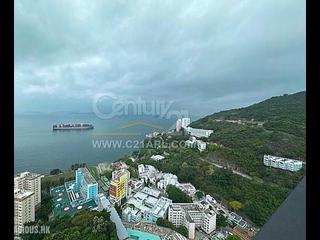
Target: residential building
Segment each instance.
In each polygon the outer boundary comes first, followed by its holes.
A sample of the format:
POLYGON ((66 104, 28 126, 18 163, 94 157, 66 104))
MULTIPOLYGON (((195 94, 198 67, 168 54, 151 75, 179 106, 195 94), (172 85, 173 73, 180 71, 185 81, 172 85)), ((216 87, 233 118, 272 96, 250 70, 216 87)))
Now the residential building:
POLYGON ((179 132, 180 131, 182 127, 182 123, 181 119, 177 119, 176 124, 176 132, 179 132))
POLYGON ((150 158, 155 161, 159 161, 165 159, 165 157, 161 155, 152 155, 150 158))
POLYGON ((35 193, 31 191, 20 189, 15 188, 14 191, 14 222, 15 232, 17 235, 23 231, 23 226, 25 223, 35 221, 35 193))
POLYGON ((202 140, 197 140, 196 143, 198 148, 200 152, 204 151, 206 148, 206 142, 200 141, 202 140))
POLYGON ((156 168, 151 165, 147 165, 142 164, 138 165, 138 170, 139 176, 142 180, 143 178, 144 183, 148 182, 154 185, 158 179, 161 179, 163 174, 159 172, 156 168))
POLYGON ((213 130, 199 129, 188 127, 186 129, 187 133, 191 135, 191 136, 200 137, 206 137, 206 138, 210 136, 213 132, 213 130))
POLYGON ((191 119, 189 118, 182 118, 181 121, 181 126, 182 128, 186 128, 190 125, 191 121, 191 119))
POLYGON ((279 168, 284 170, 288 170, 294 172, 299 171, 302 167, 303 162, 301 161, 285 158, 274 156, 268 155, 264 155, 264 159, 263 162, 265 166, 270 166, 275 168, 279 168))
POLYGON ((239 226, 243 228, 246 228, 247 226, 247 222, 240 216, 233 212, 231 213, 230 213, 228 217, 228 221, 231 222, 235 223, 239 226))
POLYGON ((94 199, 98 193, 98 184, 87 168, 78 168, 76 171, 76 181, 74 185, 73 186, 73 191, 80 194, 81 199, 85 202, 94 199))
POLYGON ((190 196, 194 196, 194 195, 196 192, 197 191, 195 187, 190 183, 179 183, 181 184, 177 185, 177 187, 190 196))
POLYGON ((195 203, 173 203, 169 205, 168 216, 168 220, 173 223, 177 227, 183 225, 188 229, 188 239, 195 239, 195 229, 200 228, 208 234, 212 233, 216 227, 216 214, 213 210, 204 209, 199 205, 195 203))
POLYGON ((161 189, 166 189, 167 186, 170 185, 178 186, 179 185, 178 178, 177 176, 170 173, 166 173, 164 174, 163 175, 163 179, 159 180, 157 184, 157 187, 161 189))
POLYGON ((23 172, 14 176, 14 188, 16 189, 20 189, 28 191, 34 192, 34 199, 36 207, 40 205, 41 203, 41 181, 42 175, 34 173, 27 172, 23 172))
POLYGON ((124 207, 122 213, 122 220, 129 222, 142 222, 155 223, 158 218, 167 218, 167 210, 172 200, 164 197, 160 196, 160 191, 146 187, 145 186, 142 190, 136 193, 130 198, 129 198, 124 207))
POLYGON ((109 192, 110 201, 114 204, 120 202, 123 198, 128 197, 129 193, 129 189, 128 184, 130 177, 130 173, 129 171, 125 169, 120 169, 122 170, 114 171, 112 173, 112 180, 110 181, 109 192))

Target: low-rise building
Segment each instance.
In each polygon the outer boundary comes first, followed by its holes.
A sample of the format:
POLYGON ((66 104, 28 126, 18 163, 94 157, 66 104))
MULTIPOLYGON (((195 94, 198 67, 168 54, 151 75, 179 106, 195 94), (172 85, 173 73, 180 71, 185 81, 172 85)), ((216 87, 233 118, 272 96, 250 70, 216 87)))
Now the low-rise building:
POLYGON ((213 132, 213 130, 199 129, 194 128, 190 127, 187 127, 186 129, 187 133, 191 135, 191 136, 200 137, 206 137, 206 138, 210 136, 213 132))
POLYGON ((155 161, 159 161, 165 159, 165 157, 161 155, 152 155, 150 158, 155 161))
POLYGON ((168 185, 172 185, 177 186, 179 185, 178 178, 176 175, 170 173, 167 173, 163 174, 163 179, 162 179, 157 182, 157 187, 164 190, 168 185))
POLYGON ((181 183, 176 186, 191 197, 194 196, 197 190, 196 189, 191 183, 181 183))
POLYGON ((264 157, 263 162, 265 166, 270 166, 275 168, 279 168, 284 170, 288 170, 294 172, 299 171, 302 167, 303 162, 301 161, 285 158, 268 155, 264 155, 264 157))
POLYGON ((160 195, 160 191, 146 187, 145 186, 142 190, 136 193, 130 198, 129 198, 124 207, 122 213, 122 220, 129 222, 142 222, 155 223, 158 218, 166 218, 169 205, 173 201, 169 199, 161 196, 160 195))
POLYGON ((183 225, 188 229, 188 239, 195 239, 195 229, 200 228, 208 234, 212 233, 216 228, 216 215, 215 211, 203 209, 202 207, 195 203, 173 203, 169 205, 168 216, 168 220, 173 223, 177 227, 183 225))
POLYGON ((246 228, 248 224, 247 223, 242 217, 233 212, 229 214, 228 219, 229 222, 232 222, 236 224, 242 228, 246 228))
POLYGON ((163 174, 159 172, 156 168, 151 165, 147 165, 142 164, 138 165, 138 169, 139 177, 143 180, 145 184, 148 180, 148 182, 154 185, 158 179, 161 179, 163 174))

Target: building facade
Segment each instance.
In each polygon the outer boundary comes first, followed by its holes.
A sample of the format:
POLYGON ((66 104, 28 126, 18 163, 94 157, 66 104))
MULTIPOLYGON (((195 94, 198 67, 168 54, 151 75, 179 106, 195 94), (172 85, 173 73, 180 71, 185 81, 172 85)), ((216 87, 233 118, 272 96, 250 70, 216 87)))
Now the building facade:
POLYGON ((34 197, 35 205, 38 206, 41 204, 41 179, 42 175, 34 173, 27 172, 23 172, 14 176, 14 188, 33 192, 34 193, 34 197))
POLYGON ((35 221, 35 196, 34 192, 20 189, 15 189, 14 192, 14 223, 15 231, 16 235, 17 235, 23 231, 23 226, 25 223, 35 221))
POLYGON ((76 181, 74 187, 74 191, 80 193, 80 195, 83 199, 85 201, 94 200, 98 193, 98 184, 87 168, 78 168, 76 172, 76 181))
POLYGON ((188 127, 186 129, 187 133, 191 135, 191 136, 200 137, 206 137, 206 138, 210 136, 213 132, 213 130, 199 129, 188 127))
POLYGON ((186 128, 190 125, 191 121, 191 119, 189 118, 182 118, 181 121, 181 126, 182 128, 186 128))
POLYGON ((167 218, 167 210, 169 206, 172 202, 172 200, 164 197, 160 196, 160 191, 146 187, 145 186, 142 190, 134 194, 127 202, 122 212, 122 220, 129 222, 139 222, 156 223, 158 218, 167 218))
POLYGON ((264 157, 263 162, 265 166, 270 166, 275 168, 279 168, 284 170, 288 170, 294 172, 298 171, 302 168, 303 162, 301 161, 285 158, 268 155, 264 155, 264 157))
POLYGON ((188 229, 188 239, 195 239, 195 229, 200 228, 208 234, 212 233, 216 228, 216 214, 213 210, 204 209, 196 203, 173 203, 169 205, 168 216, 168 220, 173 223, 177 227, 183 225, 188 229))
POLYGON ((129 191, 128 187, 129 188, 128 184, 130 177, 130 173, 129 171, 125 169, 120 169, 122 170, 114 171, 112 173, 112 180, 110 181, 109 192, 110 201, 114 204, 120 202, 123 198, 128 197, 129 191))

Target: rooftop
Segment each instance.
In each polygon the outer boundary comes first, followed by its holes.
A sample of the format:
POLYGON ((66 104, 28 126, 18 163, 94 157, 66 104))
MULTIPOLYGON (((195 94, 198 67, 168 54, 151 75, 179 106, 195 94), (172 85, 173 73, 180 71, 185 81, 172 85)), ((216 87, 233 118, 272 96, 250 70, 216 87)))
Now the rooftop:
POLYGON ((95 179, 91 174, 87 168, 80 168, 76 171, 80 171, 83 175, 85 179, 86 182, 88 183, 95 184, 97 183, 95 179))
POLYGON ((14 189, 14 196, 15 200, 22 200, 34 194, 32 191, 28 191, 20 189, 14 189))

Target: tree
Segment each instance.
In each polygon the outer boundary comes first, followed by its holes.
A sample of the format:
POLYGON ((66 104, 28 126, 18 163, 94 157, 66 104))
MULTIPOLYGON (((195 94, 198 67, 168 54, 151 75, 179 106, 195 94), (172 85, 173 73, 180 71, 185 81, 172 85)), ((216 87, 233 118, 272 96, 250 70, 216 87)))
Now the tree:
POLYGON ((186 237, 188 237, 188 229, 184 226, 183 225, 179 226, 176 230, 177 232, 186 237))
POLYGON ((241 209, 242 208, 242 204, 238 201, 232 201, 231 203, 230 201, 230 206, 232 210, 237 211, 241 209))
POLYGON ((175 203, 191 203, 192 201, 191 197, 188 196, 188 195, 178 188, 172 185, 168 185, 166 188, 166 192, 168 196, 168 198, 172 200, 175 203))
POLYGON ((227 218, 222 215, 223 214, 218 214, 217 216, 216 223, 218 228, 221 227, 226 227, 228 225, 227 218))
POLYGON ((196 194, 195 194, 198 199, 202 199, 202 198, 204 195, 205 194, 201 191, 197 191, 196 194))
POLYGON ((59 169, 54 169, 50 171, 50 175, 56 175, 61 173, 63 172, 59 169))
POLYGON ((241 238, 239 236, 235 235, 229 235, 227 238, 227 240, 241 240, 241 238))

